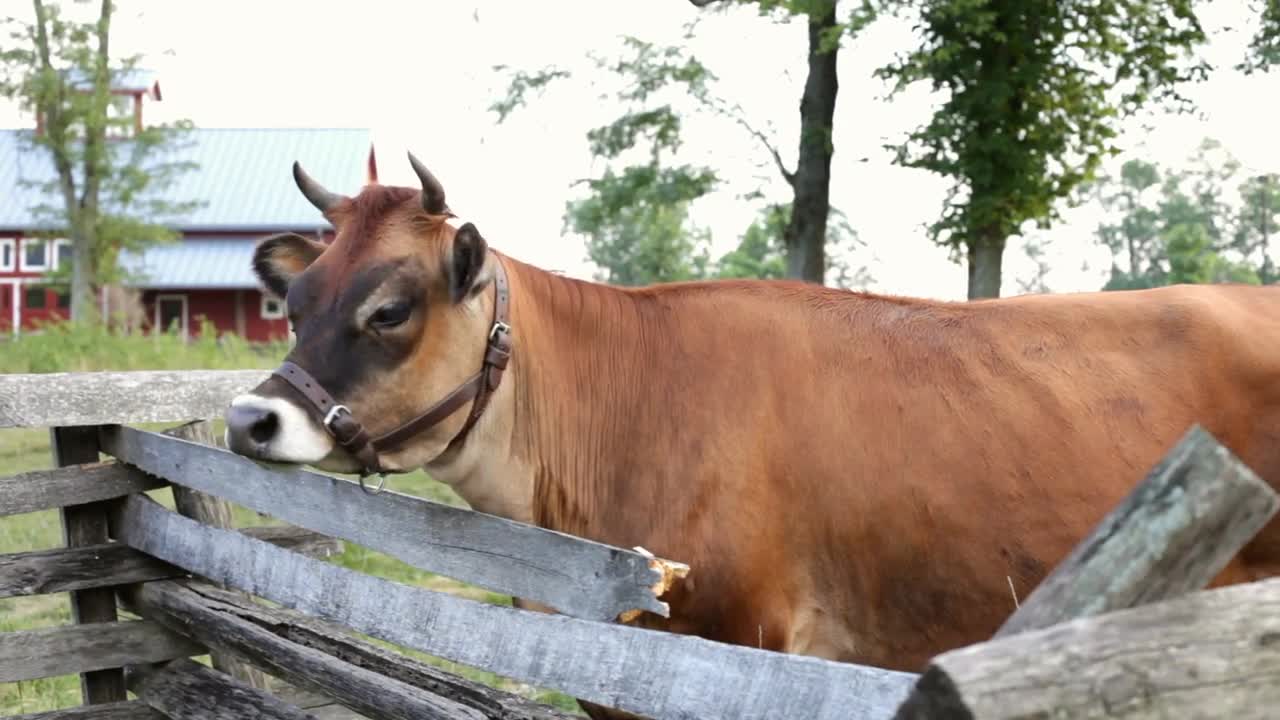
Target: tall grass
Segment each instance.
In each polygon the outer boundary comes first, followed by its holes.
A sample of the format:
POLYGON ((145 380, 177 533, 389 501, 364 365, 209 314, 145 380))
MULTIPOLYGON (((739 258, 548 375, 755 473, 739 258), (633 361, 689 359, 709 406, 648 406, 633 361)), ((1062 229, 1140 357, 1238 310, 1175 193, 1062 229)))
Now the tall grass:
POLYGON ((288 350, 289 342, 251 343, 232 333, 218 336, 212 324, 206 320, 201 324, 198 335, 187 340, 175 331, 151 335, 116 333, 101 324, 56 323, 0 342, 0 373, 41 373, 109 370, 266 369, 278 364, 288 350))

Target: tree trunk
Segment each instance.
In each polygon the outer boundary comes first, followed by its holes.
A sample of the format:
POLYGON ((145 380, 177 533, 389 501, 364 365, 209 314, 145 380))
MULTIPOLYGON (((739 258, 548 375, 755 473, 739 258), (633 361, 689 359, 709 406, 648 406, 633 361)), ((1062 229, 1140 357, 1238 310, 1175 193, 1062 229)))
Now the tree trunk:
POLYGON ((794 197, 792 212, 784 235, 788 259, 787 276, 822 285, 825 278, 825 249, 827 222, 829 214, 830 173, 833 150, 832 136, 833 118, 838 87, 837 72, 838 45, 825 50, 823 37, 836 28, 836 0, 816 3, 809 13, 808 73, 800 106, 801 125, 798 161, 792 182, 794 197))
POLYGON ((1002 237, 996 239, 991 236, 999 233, 982 233, 987 239, 970 244, 968 252, 969 271, 968 284, 968 300, 999 297, 1002 283, 1002 258, 1006 240, 1002 237))
POLYGON ((90 270, 92 241, 91 230, 87 233, 81 228, 73 234, 73 252, 70 294, 71 298, 71 320, 76 323, 91 322, 96 315, 95 295, 90 270))
POLYGON ((105 168, 105 147, 108 107, 110 100, 109 44, 111 19, 113 7, 111 0, 102 0, 99 18, 96 27, 98 45, 93 60, 93 109, 85 116, 85 152, 83 162, 83 192, 79 205, 78 222, 73 225, 73 262, 71 292, 71 318, 75 323, 96 322, 95 285, 96 275, 93 258, 97 242, 96 232, 100 206, 99 197, 102 178, 105 168))

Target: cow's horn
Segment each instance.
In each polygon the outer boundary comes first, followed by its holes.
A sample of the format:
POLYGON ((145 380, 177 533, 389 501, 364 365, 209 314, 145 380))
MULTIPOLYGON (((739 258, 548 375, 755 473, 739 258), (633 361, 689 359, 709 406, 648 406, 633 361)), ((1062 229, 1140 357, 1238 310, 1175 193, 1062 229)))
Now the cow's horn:
POLYGON ((307 174, 296 160, 293 165, 293 173, 295 181, 303 195, 318 209, 323 213, 327 211, 342 199, 342 196, 327 190, 307 174))
POLYGON ((424 210, 430 214, 444 214, 447 210, 444 190, 439 180, 409 151, 408 156, 410 162, 422 185, 422 200, 424 210))

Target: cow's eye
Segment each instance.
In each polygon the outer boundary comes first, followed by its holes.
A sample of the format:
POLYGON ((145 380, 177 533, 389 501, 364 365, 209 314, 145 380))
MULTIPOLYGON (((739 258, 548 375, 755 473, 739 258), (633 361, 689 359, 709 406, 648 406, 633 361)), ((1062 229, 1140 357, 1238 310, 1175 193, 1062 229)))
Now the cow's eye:
POLYGON ((402 324, 408 319, 410 312, 410 305, 405 302, 393 302, 381 307, 371 315, 368 322, 373 327, 379 329, 386 329, 395 327, 402 324))

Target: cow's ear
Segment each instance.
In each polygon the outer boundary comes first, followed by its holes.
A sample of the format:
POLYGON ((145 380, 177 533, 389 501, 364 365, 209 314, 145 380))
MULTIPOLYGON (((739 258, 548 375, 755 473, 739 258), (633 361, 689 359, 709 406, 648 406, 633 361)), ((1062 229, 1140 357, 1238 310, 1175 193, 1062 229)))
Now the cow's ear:
POLYGON ((467 222, 457 229, 454 236, 451 262, 449 264, 449 287, 451 301, 456 304, 477 292, 486 284, 490 277, 487 267, 488 251, 487 243, 473 223, 467 222))
POLYGON ((289 284, 318 258, 326 248, 324 244, 293 233, 282 233, 265 238, 257 245, 253 259, 253 268, 260 282, 273 294, 282 299, 287 295, 289 284))

